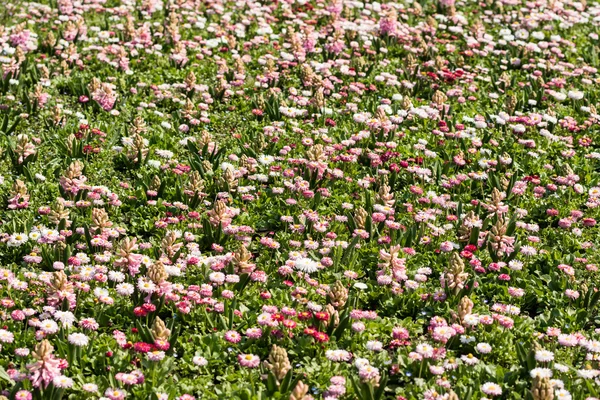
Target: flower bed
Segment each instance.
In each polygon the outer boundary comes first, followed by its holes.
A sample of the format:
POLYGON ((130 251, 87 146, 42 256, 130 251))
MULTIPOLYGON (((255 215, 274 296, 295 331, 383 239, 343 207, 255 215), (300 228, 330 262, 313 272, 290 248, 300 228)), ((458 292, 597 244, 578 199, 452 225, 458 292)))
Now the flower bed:
POLYGON ((7 0, 0 5, 0 305, 0 399, 238 399, 242 400, 381 399, 594 399, 600 396, 600 317, 598 313, 598 220, 600 200, 598 69, 600 5, 583 1, 402 1, 384 3, 334 0, 237 1, 151 0, 56 0, 33 3, 7 0))

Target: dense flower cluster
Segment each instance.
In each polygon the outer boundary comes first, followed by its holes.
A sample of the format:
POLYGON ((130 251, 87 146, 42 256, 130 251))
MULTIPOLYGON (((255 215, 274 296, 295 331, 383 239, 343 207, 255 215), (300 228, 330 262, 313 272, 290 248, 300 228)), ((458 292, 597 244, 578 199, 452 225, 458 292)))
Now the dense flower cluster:
POLYGON ((339 400, 426 399, 595 399, 600 397, 599 233, 600 201, 599 99, 600 4, 569 0, 465 0, 364 2, 357 0, 210 0, 60 0, 41 3, 8 0, 0 6, 0 399, 242 399, 339 400))

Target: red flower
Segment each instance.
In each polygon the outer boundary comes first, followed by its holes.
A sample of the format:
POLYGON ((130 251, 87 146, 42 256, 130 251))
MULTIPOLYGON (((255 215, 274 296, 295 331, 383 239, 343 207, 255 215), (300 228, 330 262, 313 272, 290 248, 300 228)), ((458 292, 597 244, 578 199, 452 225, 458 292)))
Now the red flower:
POLYGON ((468 244, 470 245, 465 246, 464 250, 469 252, 474 253, 477 249, 478 248, 474 245, 472 244, 468 244))
POLYGON ((96 128, 93 128, 91 131, 91 133, 97 136, 104 137, 106 136, 106 133, 103 132, 96 128))
POLYGON ((280 313, 274 313, 272 314, 271 315, 271 319, 275 321, 279 321, 280 322, 284 320, 284 316, 280 313))
POLYGON ((322 332, 316 332, 313 336, 317 342, 323 343, 329 341, 329 337, 326 333, 322 332))
POLYGON ((596 225, 596 220, 592 218, 585 218, 581 221, 583 221, 583 225, 587 227, 592 227, 596 225))
POLYGON ((81 265, 81 261, 77 258, 73 256, 68 258, 68 263, 70 265, 78 266, 81 265))
POLYGON ((304 334, 312 336, 319 331, 311 327, 308 327, 303 330, 304 334))
POLYGON ((294 329, 297 325, 297 323, 295 321, 287 319, 284 319, 282 323, 284 327, 288 328, 289 329, 294 329))
POLYGON ((317 312, 316 314, 315 312, 315 317, 317 320, 324 321, 328 321, 329 319, 329 314, 325 312, 317 312))
POLYGON ((298 314, 298 319, 301 320, 301 321, 310 319, 312 317, 312 313, 309 311, 303 311, 299 313, 298 314))
POLYGON ((133 313, 134 311, 134 315, 138 317, 143 317, 147 315, 147 312, 141 307, 135 307, 133 313))
POLYGON ((133 346, 134 350, 137 352, 143 353, 147 353, 152 350, 154 346, 150 344, 143 342, 136 342, 133 346))
POLYGON ((142 305, 142 308, 147 312, 152 312, 156 311, 156 306, 150 303, 146 303, 142 305))
POLYGON ((84 146, 82 150, 84 154, 88 154, 92 152, 93 152, 93 147, 91 145, 87 145, 85 146, 84 146))
POLYGON ((473 257, 473 254, 469 251, 464 250, 459 254, 464 258, 469 259, 473 257))

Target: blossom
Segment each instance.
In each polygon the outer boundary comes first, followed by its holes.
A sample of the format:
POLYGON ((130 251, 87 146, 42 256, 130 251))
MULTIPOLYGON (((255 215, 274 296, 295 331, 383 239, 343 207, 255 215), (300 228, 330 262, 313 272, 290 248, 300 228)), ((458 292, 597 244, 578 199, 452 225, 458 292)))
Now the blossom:
POLYGON ((98 391, 98 387, 96 384, 90 383, 86 383, 82 385, 82 390, 89 393, 95 393, 98 391))
POLYGON ((500 386, 494 383, 488 382, 484 383, 481 387, 482 392, 483 392, 488 395, 493 396, 498 396, 502 394, 502 390, 500 386))
POLYGON ((32 400, 33 396, 32 393, 26 390, 19 390, 15 395, 15 399, 20 400, 32 400))
POLYGON ((53 381, 52 381, 54 386, 58 388, 70 388, 72 387, 74 383, 72 379, 61 375, 59 376, 54 377, 53 381))
POLYGON ((57 333, 59 329, 58 325, 55 321, 48 319, 46 319, 41 322, 39 326, 42 331, 47 334, 52 334, 57 333))
POLYGON ((577 1, 424 2, 298 1, 268 2, 215 0, 210 2, 146 0, 138 2, 59 0, 42 4, 8 0, 0 35, 2 162, 0 244, 1 349, 8 378, 3 394, 25 399, 55 394, 121 399, 152 395, 160 400, 205 398, 230 392, 232 374, 240 374, 260 392, 273 389, 272 372, 280 388, 290 367, 295 377, 285 396, 331 400, 355 396, 354 383, 373 393, 438 400, 471 388, 486 400, 528 387, 536 395, 568 399, 587 395, 581 381, 600 382, 600 329, 578 318, 597 301, 597 223, 600 200, 598 143, 600 75, 595 56, 600 5, 577 1), (463 371, 521 368, 516 340, 535 358, 528 380, 488 382, 463 371), (182 383, 165 392, 163 372, 182 383), (526 324, 524 335, 510 335, 526 324))
POLYGON ((461 360, 466 364, 471 366, 477 364, 479 361, 480 360, 471 354, 467 354, 469 355, 465 355, 461 356, 461 360))
POLYGON ((238 343, 241 339, 242 338, 240 334, 238 332, 229 330, 231 331, 227 331, 224 336, 225 340, 232 343, 238 343))
POLYGON ((30 379, 34 387, 47 387, 54 378, 61 375, 60 368, 60 362, 53 354, 53 347, 47 340, 43 340, 37 345, 33 354, 34 358, 38 360, 31 364, 27 364, 27 368, 31 375, 30 379))
POLYGON ((30 354, 30 350, 26 348, 19 348, 15 349, 15 355, 19 356, 20 357, 25 357, 29 355, 30 354))
POLYGON ((147 353, 147 356, 150 361, 156 362, 161 361, 166 357, 166 353, 164 351, 160 351, 156 350, 147 353))
POLYGON ((68 342, 78 347, 83 347, 88 345, 89 341, 89 336, 88 338, 85 334, 79 333, 73 333, 68 335, 68 342))
POLYGON ((580 91, 574 90, 572 90, 567 93, 567 96, 571 99, 575 100, 579 100, 583 99, 584 95, 584 93, 580 91))
POLYGON ((554 354, 551 352, 547 350, 537 350, 535 353, 535 359, 540 362, 549 362, 553 360, 554 360, 554 354))
POLYGON ((326 356, 330 361, 339 362, 344 361, 346 362, 351 360, 352 356, 348 351, 344 350, 327 350, 326 352, 326 356))
POLYGON ((203 357, 199 356, 195 356, 193 359, 193 363, 198 366, 202 367, 208 365, 208 361, 203 357))
POLYGON ((483 354, 487 354, 491 352, 492 351, 492 347, 487 343, 479 343, 476 345, 476 349, 479 353, 483 354))
POLYGON ((7 242, 7 245, 13 247, 18 247, 24 244, 28 241, 28 235, 25 233, 13 233, 9 238, 7 242))
POLYGON ((316 262, 308 258, 303 258, 305 257, 294 260, 294 268, 302 272, 304 272, 310 274, 316 272, 319 268, 319 264, 316 262))
POLYGON ((260 359, 258 356, 251 354, 242 354, 238 355, 238 360, 241 366, 244 367, 250 368, 254 368, 258 367, 260 363, 260 359))
POLYGON ((571 394, 566 390, 562 389, 558 389, 560 390, 556 390, 554 394, 556 399, 559 400, 571 400, 572 398, 571 394))
POLYGON ((423 343, 416 346, 416 352, 422 355, 423 357, 428 358, 432 357, 434 351, 433 347, 426 343, 423 343))
POLYGON ((116 286, 116 290, 119 295, 124 296, 129 296, 133 294, 134 290, 134 286, 128 283, 120 283, 116 286))
POLYGON ((14 339, 14 334, 4 329, 0 329, 0 342, 5 343, 13 343, 14 339))
POLYGON ((122 400, 126 398, 127 396, 126 392, 120 389, 114 388, 109 388, 104 392, 104 396, 111 400, 122 400))
POLYGON ((530 376, 533 378, 539 377, 540 378, 551 378, 552 376, 552 370, 551 370, 547 368, 535 368, 530 371, 530 376))
POLYGON ((577 375, 585 379, 592 379, 600 375, 600 371, 592 369, 583 369, 577 371, 577 375))

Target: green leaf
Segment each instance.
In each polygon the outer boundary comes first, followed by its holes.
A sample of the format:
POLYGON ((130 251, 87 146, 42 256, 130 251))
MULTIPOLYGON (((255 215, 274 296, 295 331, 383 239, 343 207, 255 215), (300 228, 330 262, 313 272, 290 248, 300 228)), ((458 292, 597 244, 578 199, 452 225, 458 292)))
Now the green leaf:
MULTIPOLYGON (((588 310, 590 310, 594 308, 600 299, 600 290, 596 291, 595 291, 593 295, 591 297, 587 306, 588 310)), ((591 289, 589 290, 593 290, 595 289, 591 289)))
POLYGON ((277 392, 278 387, 277 386, 277 381, 274 375, 271 371, 269 371, 266 384, 267 388, 269 394, 272 395, 277 392))
POLYGON ((16 384, 15 383, 9 376, 5 370, 1 365, 0 367, 0 380, 2 380, 6 381, 12 385, 16 384))
POLYGON ((349 316, 344 316, 340 321, 338 326, 337 327, 334 331, 332 336, 336 338, 335 339, 339 341, 341 338, 344 332, 348 327, 350 323, 350 319, 349 316))
POLYGON ((389 378, 388 377, 387 373, 384 372, 381 377, 379 384, 374 394, 374 400, 381 400, 383 397, 386 386, 389 378))
POLYGON ((280 393, 284 394, 290 390, 291 390, 292 377, 293 373, 293 369, 290 369, 286 374, 282 381, 280 385, 280 393))

